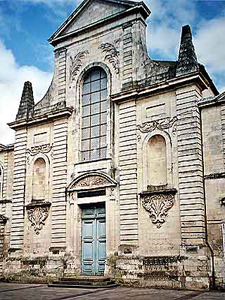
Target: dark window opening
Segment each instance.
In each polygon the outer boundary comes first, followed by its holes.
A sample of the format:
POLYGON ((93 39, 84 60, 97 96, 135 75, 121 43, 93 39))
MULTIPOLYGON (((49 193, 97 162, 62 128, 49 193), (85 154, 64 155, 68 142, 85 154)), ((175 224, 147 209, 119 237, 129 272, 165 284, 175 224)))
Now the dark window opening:
POLYGON ((94 197, 98 196, 102 196, 106 195, 106 191, 105 189, 103 190, 88 191, 82 192, 78 192, 78 198, 94 197))

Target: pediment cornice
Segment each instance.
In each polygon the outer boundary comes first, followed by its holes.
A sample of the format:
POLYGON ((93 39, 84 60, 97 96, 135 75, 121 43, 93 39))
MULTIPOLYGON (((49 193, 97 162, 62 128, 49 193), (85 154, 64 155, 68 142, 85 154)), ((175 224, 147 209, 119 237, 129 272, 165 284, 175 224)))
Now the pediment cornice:
POLYGON ((67 37, 80 31, 88 28, 105 21, 111 19, 115 17, 118 18, 120 14, 122 14, 127 11, 138 8, 141 9, 146 18, 150 13, 150 11, 144 2, 137 2, 125 0, 124 1, 118 0, 84 0, 74 11, 56 31, 48 40, 51 44, 55 44, 57 41, 67 37), (90 16, 90 12, 88 12, 86 17, 85 13, 92 5, 94 12, 94 5, 101 3, 103 8, 102 11, 97 10, 99 14, 93 14, 93 16, 90 16), (78 22, 80 18, 84 18, 82 22, 78 22), (111 11, 107 12, 107 6, 108 6, 111 11))

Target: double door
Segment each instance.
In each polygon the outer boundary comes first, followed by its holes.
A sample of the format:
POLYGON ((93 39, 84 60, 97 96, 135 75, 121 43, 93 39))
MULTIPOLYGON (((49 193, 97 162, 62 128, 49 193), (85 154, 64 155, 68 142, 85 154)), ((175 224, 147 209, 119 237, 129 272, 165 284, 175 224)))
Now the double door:
POLYGON ((86 206, 86 205, 82 207, 82 275, 104 275, 106 252, 106 228, 105 207, 104 203, 95 204, 91 204, 86 206))

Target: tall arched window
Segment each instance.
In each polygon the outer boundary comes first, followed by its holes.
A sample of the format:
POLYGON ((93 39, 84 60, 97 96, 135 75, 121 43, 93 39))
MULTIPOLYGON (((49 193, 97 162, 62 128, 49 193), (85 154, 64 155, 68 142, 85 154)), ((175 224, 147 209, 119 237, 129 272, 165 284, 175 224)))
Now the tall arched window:
POLYGON ((106 157, 107 143, 106 144, 107 130, 107 76, 104 70, 100 68, 94 68, 85 75, 82 91, 82 123, 81 146, 81 157, 82 161, 87 161, 99 159, 106 157))
POLYGON ((3 189, 3 168, 0 163, 0 199, 2 199, 3 189))
POLYGON ((33 200, 45 200, 45 196, 46 188, 45 190, 46 182, 46 164, 44 159, 43 158, 39 158, 34 162, 33 175, 33 200))
POLYGON ((153 135, 148 142, 147 152, 148 156, 148 177, 147 184, 150 185, 158 186, 159 185, 163 185, 167 184, 167 161, 166 146, 166 142, 163 136, 159 135, 153 135))

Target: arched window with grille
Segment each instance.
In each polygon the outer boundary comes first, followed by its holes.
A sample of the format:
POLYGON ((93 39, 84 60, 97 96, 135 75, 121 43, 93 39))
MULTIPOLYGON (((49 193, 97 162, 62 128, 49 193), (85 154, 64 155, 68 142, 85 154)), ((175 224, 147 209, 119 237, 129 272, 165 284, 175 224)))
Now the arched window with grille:
POLYGON ((107 76, 104 70, 96 67, 92 69, 85 75, 83 83, 82 92, 82 99, 81 103, 82 107, 82 122, 81 129, 82 127, 81 140, 81 160, 84 161, 98 160, 99 159, 106 158, 107 146, 107 98, 108 94, 107 87, 107 76))

